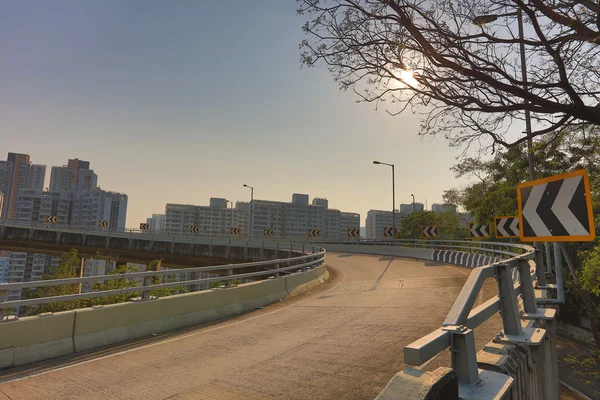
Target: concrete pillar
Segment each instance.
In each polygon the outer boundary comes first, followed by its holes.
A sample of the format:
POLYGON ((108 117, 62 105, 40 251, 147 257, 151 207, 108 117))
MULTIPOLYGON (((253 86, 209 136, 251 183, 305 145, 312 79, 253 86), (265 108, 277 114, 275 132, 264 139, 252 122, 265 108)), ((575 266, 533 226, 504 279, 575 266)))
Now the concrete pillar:
POLYGON ((433 371, 427 372, 412 368, 408 368, 396 374, 389 382, 376 398, 376 400, 396 400, 400 399, 423 400, 427 399, 452 400, 458 400, 458 379, 456 374, 452 369, 445 367, 441 367, 433 371))

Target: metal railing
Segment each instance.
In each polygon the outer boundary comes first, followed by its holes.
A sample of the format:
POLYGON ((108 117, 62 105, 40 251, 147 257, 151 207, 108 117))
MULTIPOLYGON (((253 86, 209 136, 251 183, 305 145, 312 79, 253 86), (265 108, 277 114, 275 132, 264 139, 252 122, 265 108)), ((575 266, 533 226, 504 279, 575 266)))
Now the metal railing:
POLYGON ((4 309, 53 303, 65 301, 122 295, 128 293, 141 292, 141 300, 150 299, 150 294, 152 290, 186 286, 191 291, 197 291, 199 285, 203 283, 224 282, 226 287, 232 287, 232 281, 257 277, 276 278, 282 273, 297 271, 304 271, 318 267, 324 263, 325 249, 312 247, 312 253, 305 253, 303 245, 301 250, 287 249, 280 251, 301 254, 293 257, 264 261, 202 267, 118 274, 36 281, 0 284, 0 316, 3 316, 4 309), (117 289, 87 292, 20 300, 7 301, 8 292, 22 289, 101 282, 125 279, 131 282, 136 282, 135 286, 117 289), (191 279, 183 281, 159 283, 153 283, 156 278, 179 274, 190 274, 191 279), (201 273, 219 274, 218 276, 203 278, 198 278, 201 273), (256 269, 261 268, 257 271, 236 273, 234 272, 249 268, 256 269))
POLYGON ((494 339, 498 341, 512 343, 525 343, 531 345, 539 344, 545 333, 544 329, 522 328, 521 319, 547 319, 553 310, 538 309, 538 300, 535 296, 534 283, 542 284, 544 274, 543 253, 530 246, 505 243, 472 243, 470 246, 454 242, 446 244, 430 244, 431 248, 448 246, 458 249, 482 251, 501 256, 501 261, 473 269, 441 327, 404 348, 404 360, 408 365, 418 366, 425 363, 447 348, 451 348, 451 364, 462 384, 476 385, 480 379, 478 369, 473 329, 480 325, 499 311, 502 319, 503 330, 494 339), (473 309, 473 307, 486 279, 496 277, 499 294, 473 309), (518 271, 518 275, 512 272, 518 271))

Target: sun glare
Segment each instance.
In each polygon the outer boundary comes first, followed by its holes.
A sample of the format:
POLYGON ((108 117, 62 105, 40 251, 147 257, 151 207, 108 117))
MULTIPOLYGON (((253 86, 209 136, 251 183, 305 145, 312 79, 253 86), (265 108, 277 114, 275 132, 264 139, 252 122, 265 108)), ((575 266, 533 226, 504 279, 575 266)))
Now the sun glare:
POLYGON ((401 70, 400 73, 400 79, 405 83, 410 86, 414 87, 418 86, 418 81, 414 78, 413 71, 409 70, 401 70))

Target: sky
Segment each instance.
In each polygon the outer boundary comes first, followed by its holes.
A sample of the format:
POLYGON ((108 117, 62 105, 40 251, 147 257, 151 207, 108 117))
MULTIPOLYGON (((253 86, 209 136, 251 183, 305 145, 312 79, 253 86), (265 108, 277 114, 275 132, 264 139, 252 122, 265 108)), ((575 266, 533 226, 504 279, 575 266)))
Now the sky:
POLYGON ((209 197, 221 197, 236 201, 249 201, 250 191, 243 184, 254 186, 256 198, 291 202, 292 193, 306 193, 312 197, 327 197, 330 208, 360 213, 363 226, 368 209, 391 209, 391 168, 372 164, 373 159, 396 164, 396 205, 411 202, 413 193, 417 202, 440 203, 443 190, 464 185, 466 179, 455 179, 450 169, 461 151, 449 148, 444 138, 418 137, 419 118, 409 112, 393 117, 369 104, 359 103, 352 93, 339 91, 325 67, 301 68, 299 44, 304 37, 300 28, 306 17, 297 16, 295 1, 268 0, 215 2, 186 0, 65 0, 50 2, 22 0, 3 3, 0 24, 0 157, 11 151, 30 154, 32 162, 47 165, 47 187, 51 165, 65 165, 70 157, 90 161, 101 188, 128 194, 127 226, 134 227, 154 213, 164 213, 165 203, 208 205, 209 197))

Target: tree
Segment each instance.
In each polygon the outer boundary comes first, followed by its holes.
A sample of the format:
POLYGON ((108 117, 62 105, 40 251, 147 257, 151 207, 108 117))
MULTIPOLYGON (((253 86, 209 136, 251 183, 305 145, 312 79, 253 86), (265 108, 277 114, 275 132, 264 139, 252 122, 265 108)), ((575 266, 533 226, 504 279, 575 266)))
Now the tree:
POLYGON ((593 0, 507 0, 452 0, 448 1, 372 0, 298 0, 298 14, 308 17, 303 27, 306 37, 301 43, 301 63, 306 66, 325 64, 341 89, 354 91, 360 101, 379 104, 386 103, 389 114, 396 115, 408 109, 423 114, 420 134, 443 134, 453 146, 470 146, 473 142, 510 147, 525 142, 525 137, 511 141, 506 134, 514 121, 524 119, 525 112, 530 113, 535 129, 533 136, 550 135, 560 127, 582 123, 600 125, 600 15, 598 2, 593 0), (523 80, 520 64, 520 46, 525 45, 528 70, 528 83, 523 80), (519 12, 523 15, 527 24, 523 41, 519 37, 517 18, 519 12))
MULTIPOLYGON (((78 277, 80 275, 81 259, 76 249, 72 249, 70 252, 63 253, 57 265, 50 267, 48 273, 43 276, 43 280, 61 279, 78 277)), ((41 287, 34 289, 27 289, 23 290, 22 295, 23 299, 52 297, 79 293, 80 284, 69 284, 67 285, 49 286, 41 287)), ((71 300, 56 303, 42 304, 37 306, 27 307, 25 311, 25 315, 33 315, 48 312, 57 312, 69 310, 77 308, 85 307, 85 300, 71 300)))
MULTIPOLYGON (((27 315, 34 315, 45 312, 57 312, 93 306, 128 302, 132 298, 141 296, 141 292, 129 292, 109 296, 86 299, 73 300, 53 303, 43 304, 36 306, 28 307, 25 313, 27 315)), ((43 280, 72 278, 79 277, 81 273, 81 258, 76 249, 63 254, 58 264, 50 268, 48 274, 44 275, 43 280)), ((26 299, 49 297, 81 293, 81 284, 67 284, 69 285, 48 286, 24 290, 22 297, 26 299)), ((124 289, 138 286, 139 282, 136 278, 121 278, 117 279, 95 282, 91 287, 91 291, 103 291, 124 289)), ((161 297, 189 292, 183 285, 170 288, 161 288, 150 290, 150 296, 161 297)), ((139 272, 137 268, 128 264, 122 264, 111 271, 110 275, 118 275, 139 272)), ((107 266, 112 265, 118 258, 114 255, 97 252, 96 257, 105 261, 107 266)), ((159 260, 154 260, 146 265, 145 271, 156 271, 159 260)), ((162 283, 162 277, 153 277, 152 284, 154 285, 162 283)))
POLYGON ((440 238, 445 239, 465 239, 467 236, 467 229, 465 225, 457 214, 452 212, 446 212, 437 214, 430 211, 419 211, 408 215, 402 218, 398 232, 398 237, 405 239, 422 239, 422 227, 426 226, 437 225, 440 238))

